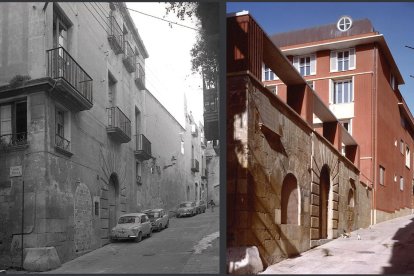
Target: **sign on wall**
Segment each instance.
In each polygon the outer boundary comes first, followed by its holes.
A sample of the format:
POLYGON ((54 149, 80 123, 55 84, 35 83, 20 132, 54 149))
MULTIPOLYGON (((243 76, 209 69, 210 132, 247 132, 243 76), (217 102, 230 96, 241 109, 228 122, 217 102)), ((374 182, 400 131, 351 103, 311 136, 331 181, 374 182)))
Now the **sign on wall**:
POLYGON ((22 166, 14 166, 10 167, 10 177, 15 177, 22 176, 22 166))

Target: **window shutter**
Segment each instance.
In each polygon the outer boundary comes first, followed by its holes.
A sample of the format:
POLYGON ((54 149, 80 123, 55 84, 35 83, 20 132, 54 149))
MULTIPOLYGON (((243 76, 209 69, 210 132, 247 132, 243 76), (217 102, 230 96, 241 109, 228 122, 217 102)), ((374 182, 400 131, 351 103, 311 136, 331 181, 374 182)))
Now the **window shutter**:
POLYGON ((265 81, 265 65, 266 64, 262 63, 262 81, 265 81))
POLYGON ((337 52, 335 51, 331 51, 330 58, 330 72, 334 72, 338 71, 337 64, 337 52))
POLYGON ((333 104, 333 83, 331 79, 327 80, 329 81, 329 104, 333 104))
POLYGON ((297 71, 299 71, 299 57, 293 57, 293 64, 297 71))
MULTIPOLYGON (((3 135, 12 134, 12 120, 11 105, 2 105, 4 106, 0 106, 0 135, 3 135)), ((9 137, 6 137, 6 139, 9 139, 9 137)))
POLYGON ((354 90, 355 76, 353 76, 351 80, 352 81, 351 90, 352 88, 352 92, 351 95, 352 93, 351 101, 354 102, 354 97, 355 91, 354 90))
POLYGON ((316 73, 316 54, 312 54, 310 57, 310 73, 311 75, 315 75, 316 73))
POLYGON ((350 50, 349 48, 349 69, 355 69, 356 65, 356 59, 355 48, 351 48, 350 50))

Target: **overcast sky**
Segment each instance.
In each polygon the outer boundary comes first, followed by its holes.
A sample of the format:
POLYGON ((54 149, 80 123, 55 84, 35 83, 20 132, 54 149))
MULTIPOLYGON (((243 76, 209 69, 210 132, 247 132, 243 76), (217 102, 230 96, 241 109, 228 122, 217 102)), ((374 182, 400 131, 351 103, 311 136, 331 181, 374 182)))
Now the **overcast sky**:
MULTIPOLYGON (((203 106, 202 79, 199 74, 193 74, 191 70, 191 60, 190 51, 196 40, 197 35, 197 31, 175 25, 169 26, 169 23, 129 10, 143 42, 149 54, 149 58, 145 60, 146 83, 147 88, 167 109, 183 126, 185 126, 184 115, 184 93, 186 94, 187 100, 188 111, 192 111, 195 120, 203 122, 203 106)), ((127 7, 145 13, 162 18, 165 16, 165 4, 156 2, 149 3, 137 2, 127 2, 127 7)), ((191 27, 197 28, 195 20, 180 21, 173 12, 164 18, 191 27)))

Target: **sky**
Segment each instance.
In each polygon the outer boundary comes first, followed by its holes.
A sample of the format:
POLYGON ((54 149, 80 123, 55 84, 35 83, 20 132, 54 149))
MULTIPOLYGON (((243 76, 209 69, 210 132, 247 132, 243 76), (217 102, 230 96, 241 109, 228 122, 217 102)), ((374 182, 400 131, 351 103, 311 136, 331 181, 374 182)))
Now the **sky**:
MULTIPOLYGON (((189 113, 191 110, 196 122, 203 121, 203 105, 202 78, 198 73, 193 74, 191 70, 191 58, 190 51, 196 40, 197 35, 197 31, 172 24, 172 28, 168 22, 167 22, 129 10, 130 15, 133 19, 136 26, 149 55, 145 61, 146 87, 183 126, 185 126, 184 107, 184 92, 187 99, 187 107, 189 113)), ((190 20, 180 21, 173 12, 166 16, 164 3, 152 2, 127 2, 127 7, 141 12, 182 24, 190 27, 197 28, 195 20, 190 20)))
POLYGON ((406 47, 406 45, 414 48, 414 3, 406 2, 338 2, 334 3, 326 2, 281 2, 277 3, 265 2, 238 2, 227 2, 227 12, 231 13, 245 10, 249 11, 268 35, 322 25, 336 23, 339 18, 344 15, 348 15, 354 20, 366 18, 370 20, 375 30, 384 35, 385 39, 404 80, 405 84, 399 86, 400 91, 405 99, 412 113, 414 114, 414 78, 409 76, 414 74, 414 50, 406 47))

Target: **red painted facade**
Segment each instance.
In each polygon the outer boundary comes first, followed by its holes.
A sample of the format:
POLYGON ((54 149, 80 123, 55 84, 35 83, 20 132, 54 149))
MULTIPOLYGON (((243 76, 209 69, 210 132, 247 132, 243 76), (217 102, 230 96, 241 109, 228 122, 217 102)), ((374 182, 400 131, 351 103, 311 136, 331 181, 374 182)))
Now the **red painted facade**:
MULTIPOLYGON (((353 84, 353 115, 343 117, 352 121, 352 135, 360 147, 360 181, 374 188, 372 207, 374 210, 391 213, 405 209, 413 209, 413 181, 414 163, 413 159, 414 145, 414 126, 411 113, 402 111, 408 109, 396 85, 394 90, 391 86, 391 73, 395 76, 396 83, 403 84, 403 80, 401 76, 384 39, 379 33, 368 30, 366 32, 350 35, 292 45, 286 45, 280 49, 292 63, 295 56, 316 54, 316 74, 304 76, 305 80, 313 82, 313 88, 324 103, 334 109, 330 95, 332 88, 329 83, 336 80, 351 79, 353 84), (337 72, 330 72, 330 56, 331 50, 350 49, 355 48, 355 69, 337 72), (384 184, 380 184, 380 166, 385 169, 384 184), (406 166, 406 150, 408 146, 409 150, 409 166, 406 166), (403 190, 400 189, 400 177, 404 179, 403 190), (400 150, 401 141, 403 141, 403 154, 400 150)), ((265 81, 266 86, 277 84, 277 94, 283 101, 287 103, 287 92, 286 87, 279 79, 271 81, 265 81)), ((373 223, 378 222, 374 211, 373 223)), ((341 119, 341 113, 334 114, 341 119)))

